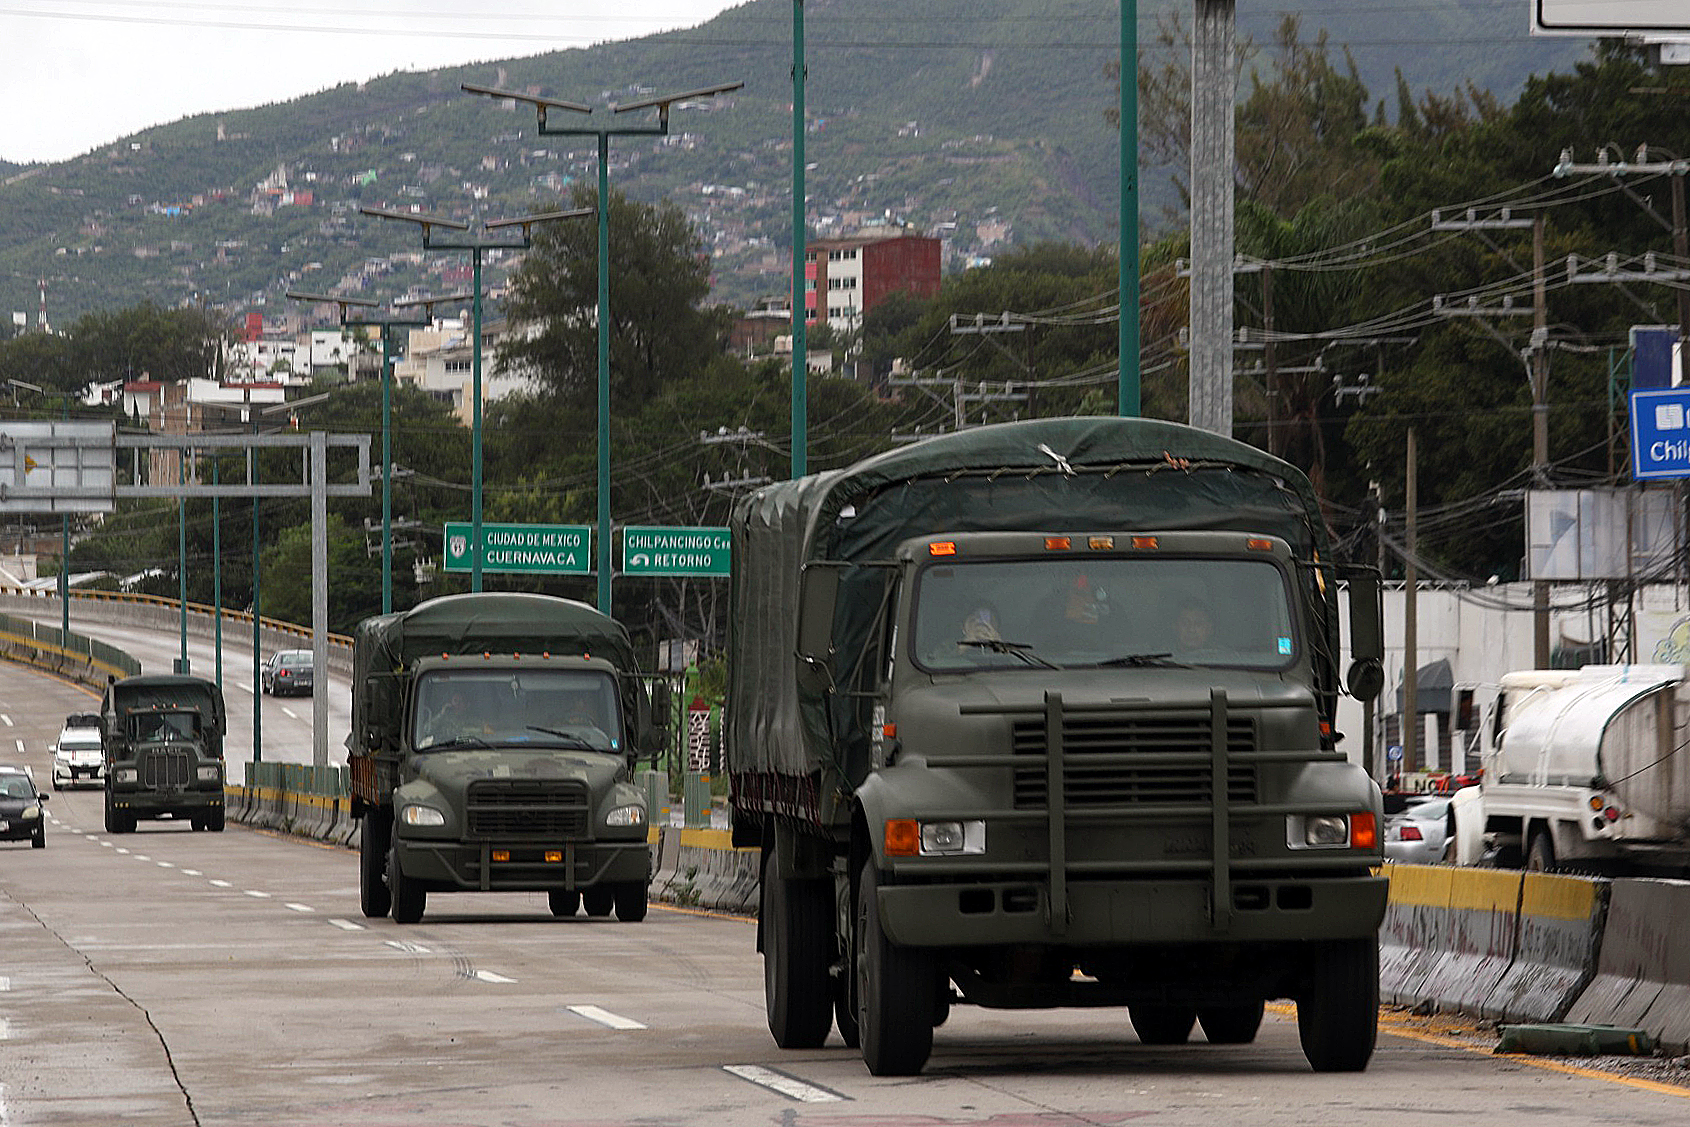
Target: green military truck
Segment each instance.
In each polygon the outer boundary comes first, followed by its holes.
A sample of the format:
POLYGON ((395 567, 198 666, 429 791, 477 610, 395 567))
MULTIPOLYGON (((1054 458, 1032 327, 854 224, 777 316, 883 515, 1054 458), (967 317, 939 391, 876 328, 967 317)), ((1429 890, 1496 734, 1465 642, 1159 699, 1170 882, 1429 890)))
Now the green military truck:
POLYGON ((646 799, 632 777, 638 750, 652 742, 649 703, 626 631, 619 623, 582 603, 533 593, 474 593, 435 598, 406 611, 366 619, 354 629, 352 731, 348 739, 353 817, 360 820, 360 901, 365 916, 412 924, 422 918, 429 892, 545 891, 553 914, 573 917, 584 902, 588 914, 635 921, 645 918, 650 864, 646 799))
MULTIPOLYGON (((1296 468, 1239 442, 1172 423, 1095 417, 1002 424, 935 438, 837 470, 764 487, 734 508, 728 763, 735 843, 764 851, 759 931, 769 1028, 782 1048, 818 1047, 834 1024, 877 1076, 919 1073, 953 1003, 1002 1008, 1123 1005, 1141 1042, 1183 1043, 1199 1022, 1209 1042, 1251 1042, 1270 998, 1295 998, 1302 1047, 1315 1070, 1365 1069, 1377 1034, 1378 930, 1385 906, 1378 786, 1338 748, 1332 725, 1340 690, 1338 580, 1314 492, 1296 468)), ((1350 579, 1351 693, 1371 698, 1381 685, 1378 579, 1358 569, 1350 579)))
POLYGON ((220 832, 225 828, 225 771, 223 745, 227 722, 224 698, 215 682, 187 675, 139 675, 108 683, 100 715, 105 790, 104 809, 106 831, 113 833, 133 832, 139 820, 172 818, 190 820, 193 829, 220 832))

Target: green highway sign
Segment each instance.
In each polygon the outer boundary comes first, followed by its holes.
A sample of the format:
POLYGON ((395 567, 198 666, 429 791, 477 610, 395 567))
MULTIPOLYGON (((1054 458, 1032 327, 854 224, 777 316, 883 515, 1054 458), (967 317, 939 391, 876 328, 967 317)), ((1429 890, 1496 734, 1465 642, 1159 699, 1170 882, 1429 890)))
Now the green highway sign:
POLYGON ((730 575, 730 533, 726 527, 650 527, 628 526, 623 528, 622 573, 629 576, 724 577, 730 575))
MULTIPOLYGON (((482 522, 482 571, 539 574, 588 574, 592 573, 591 526, 510 524, 482 522)), ((444 532, 444 570, 451 572, 472 572, 474 561, 472 551, 473 522, 446 522, 444 532)))

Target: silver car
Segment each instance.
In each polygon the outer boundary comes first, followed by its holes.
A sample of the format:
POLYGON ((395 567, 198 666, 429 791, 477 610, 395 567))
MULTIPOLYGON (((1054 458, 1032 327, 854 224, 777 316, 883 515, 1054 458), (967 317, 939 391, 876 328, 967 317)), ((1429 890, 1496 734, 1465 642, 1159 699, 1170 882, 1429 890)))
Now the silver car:
POLYGON ((72 716, 52 747, 53 759, 51 784, 54 790, 82 785, 101 786, 104 780, 104 765, 100 727, 83 722, 92 718, 97 724, 97 717, 72 716))
POLYGON ((312 652, 307 650, 284 650, 272 655, 261 671, 261 691, 275 696, 288 695, 312 695, 314 690, 314 668, 312 652))
POLYGON ((1428 795, 1410 798, 1403 811, 1385 818, 1384 853, 1387 860, 1410 863, 1431 864, 1445 860, 1447 851, 1454 847, 1455 821, 1450 796, 1428 795))

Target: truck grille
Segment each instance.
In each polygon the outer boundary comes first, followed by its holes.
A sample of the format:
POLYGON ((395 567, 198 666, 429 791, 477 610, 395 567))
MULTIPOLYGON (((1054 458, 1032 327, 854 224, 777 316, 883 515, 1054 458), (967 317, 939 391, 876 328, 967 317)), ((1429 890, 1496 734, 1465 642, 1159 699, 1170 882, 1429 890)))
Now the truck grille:
POLYGON ((585 786, 577 782, 537 780, 483 780, 471 784, 468 791, 468 831, 471 836, 491 838, 533 837, 553 840, 583 835, 588 827, 589 802, 585 786))
POLYGON ((186 750, 143 750, 139 755, 137 767, 139 785, 149 788, 184 787, 192 780, 194 773, 194 757, 186 750))
MULTIPOLYGON (((1205 717, 1091 716, 1069 714, 1063 717, 1064 795, 1068 806, 1089 807, 1153 804, 1210 803, 1213 799, 1209 718, 1205 717), (1137 755, 1172 754, 1192 757, 1192 763, 1087 764, 1088 757, 1137 755)), ((1013 723, 1013 752, 1036 762, 1014 768, 1014 800, 1016 809, 1044 809, 1048 802, 1046 725, 1042 719, 1022 719, 1013 723)), ((1257 778, 1253 765, 1231 765, 1227 773, 1228 804, 1253 803, 1257 800, 1257 778)), ((1254 752, 1257 743, 1255 722, 1251 717, 1228 716, 1226 723, 1227 754, 1254 752)))

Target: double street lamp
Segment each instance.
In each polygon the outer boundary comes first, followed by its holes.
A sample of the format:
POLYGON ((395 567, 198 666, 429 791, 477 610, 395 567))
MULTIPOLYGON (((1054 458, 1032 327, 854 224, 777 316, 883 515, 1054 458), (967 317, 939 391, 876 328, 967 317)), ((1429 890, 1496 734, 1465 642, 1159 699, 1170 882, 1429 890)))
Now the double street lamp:
POLYGON ((537 134, 541 136, 589 136, 597 138, 598 205, 597 316, 598 350, 597 393, 597 521, 596 536, 597 606, 602 613, 610 614, 612 589, 609 431, 609 235, 608 148, 611 135, 668 136, 670 108, 677 102, 714 96, 740 89, 744 82, 733 82, 609 107, 613 115, 654 109, 658 110, 658 121, 639 126, 553 127, 547 122, 550 109, 588 115, 594 111, 589 105, 471 84, 461 84, 465 92, 531 105, 537 113, 537 134))
MULTIPOLYGON (((472 262, 472 328, 471 337, 472 387, 472 552, 471 591, 482 591, 483 444, 482 439, 482 259, 486 250, 525 250, 531 247, 531 227, 536 223, 583 217, 593 214, 591 209, 574 209, 485 222, 482 227, 489 232, 520 227, 520 240, 487 241, 473 235, 441 235, 436 232, 470 232, 470 224, 443 217, 371 207, 360 207, 361 213, 379 218, 412 223, 422 227, 423 250, 468 251, 472 262)), ((384 426, 384 498, 388 497, 390 470, 387 460, 384 426)), ((408 304, 429 304, 445 300, 437 298, 408 304)))

